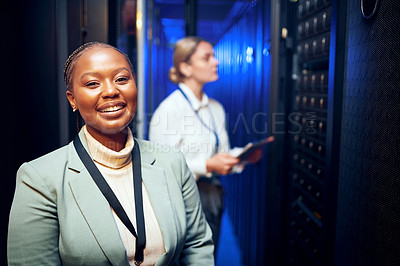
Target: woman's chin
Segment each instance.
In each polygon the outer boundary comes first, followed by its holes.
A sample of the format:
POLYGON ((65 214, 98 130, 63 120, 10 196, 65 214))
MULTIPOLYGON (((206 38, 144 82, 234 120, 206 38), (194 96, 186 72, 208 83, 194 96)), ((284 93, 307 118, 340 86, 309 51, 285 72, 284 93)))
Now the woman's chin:
POLYGON ((213 83, 213 81, 217 81, 219 77, 217 74, 213 76, 211 80, 213 83))
POLYGON ((91 125, 87 124, 87 127, 90 127, 95 131, 99 134, 109 136, 115 135, 121 133, 127 133, 128 127, 130 121, 126 123, 123 123, 115 121, 115 123, 111 123, 100 125, 91 125))
POLYGON ((109 127, 103 128, 101 132, 106 135, 115 135, 121 133, 127 133, 129 123, 123 126, 119 126, 109 127))

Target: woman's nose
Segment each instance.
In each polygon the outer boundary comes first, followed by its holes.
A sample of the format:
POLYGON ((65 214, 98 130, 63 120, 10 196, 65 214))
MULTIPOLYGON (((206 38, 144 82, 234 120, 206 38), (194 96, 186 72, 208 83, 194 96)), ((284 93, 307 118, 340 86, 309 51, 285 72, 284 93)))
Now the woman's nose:
POLYGON ((216 57, 212 58, 214 59, 215 64, 219 65, 219 61, 216 57))
POLYGON ((117 85, 112 83, 113 82, 108 82, 103 86, 105 86, 103 90, 102 94, 104 98, 112 98, 118 95, 119 93, 119 91, 117 85))

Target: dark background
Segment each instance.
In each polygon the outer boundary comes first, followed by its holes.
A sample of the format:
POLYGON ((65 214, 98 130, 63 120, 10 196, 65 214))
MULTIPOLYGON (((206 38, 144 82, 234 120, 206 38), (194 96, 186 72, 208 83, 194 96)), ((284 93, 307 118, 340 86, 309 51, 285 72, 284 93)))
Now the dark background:
POLYGON ((8 220, 8 214, 14 192, 16 171, 22 162, 30 160, 56 148, 58 143, 58 124, 57 120, 58 114, 53 104, 57 101, 56 81, 56 70, 53 63, 55 59, 55 40, 51 12, 52 5, 51 1, 40 1, 42 5, 38 5, 33 1, 17 1, 12 4, 8 1, 1 6, 2 61, 1 65, 2 77, 2 103, 4 112, 1 121, 1 147, 2 153, 1 167, 2 171, 0 188, 2 203, 0 237, 1 263, 5 264, 6 239, 8 220))

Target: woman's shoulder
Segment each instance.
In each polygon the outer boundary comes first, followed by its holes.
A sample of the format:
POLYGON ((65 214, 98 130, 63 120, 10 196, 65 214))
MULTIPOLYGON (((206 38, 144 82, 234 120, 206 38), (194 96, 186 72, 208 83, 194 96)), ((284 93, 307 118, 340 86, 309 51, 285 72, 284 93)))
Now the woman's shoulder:
POLYGON ((218 108, 224 109, 222 104, 217 100, 213 98, 209 98, 209 103, 213 106, 214 106, 218 108))
POLYGON ((24 171, 29 171, 27 172, 33 171, 39 174, 52 173, 59 171, 64 171, 67 164, 69 156, 69 152, 73 145, 69 144, 50 152, 35 159, 24 163, 19 169, 19 172, 24 171))
POLYGON ((70 149, 73 148, 73 145, 69 144, 35 159, 31 161, 23 163, 18 170, 17 175, 17 182, 22 182, 44 193, 43 191, 50 191, 53 193, 64 183, 65 179, 65 174, 68 168, 68 163, 70 156, 70 149))
POLYGON ((179 91, 180 90, 175 90, 162 101, 157 108, 155 112, 175 111, 173 110, 179 111, 181 110, 181 106, 184 99, 182 95, 179 91))
POLYGON ((57 163, 66 161, 68 157, 68 151, 70 147, 70 144, 68 144, 41 156, 26 163, 37 166, 44 165, 51 163, 51 165, 57 164, 57 163))
POLYGON ((209 104, 213 111, 218 113, 219 114, 223 116, 225 116, 225 110, 223 106, 220 102, 215 99, 209 98, 209 104))

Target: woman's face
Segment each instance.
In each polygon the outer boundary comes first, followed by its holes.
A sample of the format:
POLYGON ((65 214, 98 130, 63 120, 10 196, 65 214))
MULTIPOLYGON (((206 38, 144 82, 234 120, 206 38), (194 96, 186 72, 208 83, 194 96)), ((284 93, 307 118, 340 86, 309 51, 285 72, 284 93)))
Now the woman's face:
POLYGON ((72 76, 72 90, 67 92, 67 96, 72 106, 76 106, 86 124, 87 129, 93 136, 106 135, 111 135, 119 133, 126 127, 133 118, 136 110, 137 102, 137 89, 130 66, 124 55, 111 48, 97 47, 93 47, 80 56, 77 60, 72 76))
POLYGON ((190 67, 190 78, 194 79, 202 84, 209 82, 214 81, 218 79, 217 68, 219 62, 214 56, 213 48, 211 44, 207 42, 203 41, 199 43, 195 52, 190 58, 188 64, 190 67))

